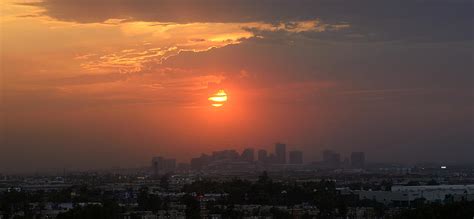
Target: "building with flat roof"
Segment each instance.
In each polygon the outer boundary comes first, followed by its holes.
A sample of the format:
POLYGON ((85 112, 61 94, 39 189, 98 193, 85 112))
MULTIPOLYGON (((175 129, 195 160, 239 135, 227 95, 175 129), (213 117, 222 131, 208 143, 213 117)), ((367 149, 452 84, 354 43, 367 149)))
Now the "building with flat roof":
POLYGON ((278 143, 276 143, 275 146, 275 163, 280 164, 286 164, 286 144, 278 143))
POLYGON ((290 151, 289 154, 289 163, 292 164, 303 164, 303 152, 301 151, 294 150, 296 151, 290 151))
POLYGON ((392 186, 391 191, 359 191, 359 197, 361 200, 366 199, 374 200, 386 204, 394 203, 397 204, 404 204, 408 205, 414 200, 422 198, 429 202, 441 202, 450 197, 460 197, 466 200, 470 200, 474 199, 474 185, 433 185, 431 186, 392 186))
POLYGON ((341 157, 339 153, 335 153, 334 151, 330 150, 324 150, 322 153, 322 159, 323 157, 322 163, 324 167, 329 168, 339 168, 341 164, 341 157))
POLYGON ((261 148, 258 152, 258 161, 262 163, 263 163, 267 162, 268 158, 268 154, 266 150, 262 149, 261 148))
POLYGON ((365 166, 365 153, 363 152, 352 152, 351 154, 351 158, 350 163, 351 161, 351 166, 352 168, 363 169, 365 166))
POLYGON ((153 157, 152 159, 152 163, 151 163, 153 174, 157 175, 162 174, 173 171, 176 169, 176 159, 170 158, 166 158, 159 156, 157 157, 153 157))
POLYGON ((240 155, 241 160, 249 162, 253 162, 254 160, 254 149, 250 148, 245 149, 242 153, 241 156, 240 155))

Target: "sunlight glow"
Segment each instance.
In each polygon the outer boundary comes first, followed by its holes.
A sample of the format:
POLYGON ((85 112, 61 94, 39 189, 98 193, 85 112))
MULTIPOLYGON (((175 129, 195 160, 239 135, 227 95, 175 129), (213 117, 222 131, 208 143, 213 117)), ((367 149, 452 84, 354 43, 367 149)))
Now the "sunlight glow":
POLYGON ((211 105, 214 107, 219 107, 223 106, 226 101, 227 103, 227 95, 225 91, 223 90, 219 90, 218 92, 208 98, 208 100, 212 102, 211 105))

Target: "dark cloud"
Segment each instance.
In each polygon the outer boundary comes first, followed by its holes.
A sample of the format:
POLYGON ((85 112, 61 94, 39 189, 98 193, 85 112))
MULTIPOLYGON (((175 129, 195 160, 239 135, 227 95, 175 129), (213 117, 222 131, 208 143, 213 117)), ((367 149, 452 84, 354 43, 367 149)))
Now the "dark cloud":
MULTIPOLYGON (((359 147, 381 157, 393 152, 397 154, 397 159, 416 162, 422 160, 447 160, 457 157, 461 160, 468 160, 464 153, 474 153, 473 149, 467 147, 474 144, 472 133, 474 129, 473 123, 474 95, 472 68, 472 46, 468 43, 442 44, 438 43, 410 44, 397 42, 383 43, 354 42, 348 43, 334 43, 281 32, 274 32, 262 39, 256 38, 245 41, 240 44, 203 52, 183 52, 166 60, 161 67, 193 69, 197 72, 226 72, 231 84, 236 83, 241 87, 251 90, 268 88, 280 96, 256 100, 254 104, 269 104, 277 108, 289 105, 296 107, 318 106, 316 110, 309 112, 306 123, 324 123, 323 128, 327 133, 324 140, 328 146, 344 150, 359 147), (293 83, 326 82, 332 82, 334 86, 302 92, 308 87, 281 88, 293 83), (419 156, 411 156, 412 152, 420 153, 431 147, 433 152, 419 156), (250 77, 246 80, 238 78, 243 70, 250 77), (320 114, 322 118, 314 118, 313 112, 320 114)), ((311 142, 319 142, 313 132, 299 136, 306 145, 308 151, 312 149, 311 142)))
POLYGON ((224 72, 238 74, 243 70, 255 75, 256 80, 260 80, 262 86, 266 84, 283 83, 312 80, 336 81, 350 88, 378 90, 379 89, 411 89, 415 88, 438 89, 472 89, 472 47, 469 43, 443 44, 434 43, 430 44, 417 44, 395 43, 341 42, 333 43, 326 41, 305 38, 300 35, 288 35, 282 32, 275 32, 262 39, 254 38, 245 41, 240 44, 203 52, 182 52, 178 55, 167 59, 160 67, 192 69, 198 72, 224 72))
POLYGON ((336 35, 322 32, 312 32, 307 35, 318 38, 347 39, 361 38, 367 40, 443 41, 459 41, 472 40, 472 24, 473 20, 472 1, 468 0, 403 0, 399 1, 385 0, 364 0, 360 1, 338 0, 197 0, 47 0, 32 4, 45 9, 45 14, 56 19, 84 23, 103 22, 109 19, 123 19, 131 21, 171 22, 178 23, 209 22, 227 23, 232 22, 238 23, 251 22, 280 23, 305 20, 318 19, 330 24, 348 23, 352 27, 336 35))

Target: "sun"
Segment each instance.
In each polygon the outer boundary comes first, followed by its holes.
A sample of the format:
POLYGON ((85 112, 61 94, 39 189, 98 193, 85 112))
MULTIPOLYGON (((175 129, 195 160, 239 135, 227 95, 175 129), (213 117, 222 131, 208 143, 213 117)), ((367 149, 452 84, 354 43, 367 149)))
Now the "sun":
POLYGON ((224 105, 227 102, 228 98, 226 92, 222 89, 216 93, 209 97, 208 99, 211 103, 211 106, 216 107, 220 107, 224 105))

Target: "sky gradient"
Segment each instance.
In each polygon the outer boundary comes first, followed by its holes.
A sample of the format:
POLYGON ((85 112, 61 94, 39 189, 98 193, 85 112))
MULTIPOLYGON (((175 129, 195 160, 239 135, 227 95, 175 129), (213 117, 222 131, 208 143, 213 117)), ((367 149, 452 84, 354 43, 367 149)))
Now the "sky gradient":
POLYGON ((8 0, 0 2, 0 63, 1 69, 0 140, 0 171, 14 172, 60 168, 77 169, 146 166, 152 156, 163 155, 184 161, 203 152, 227 148, 242 149, 248 147, 272 149, 273 143, 280 141, 288 144, 289 149, 303 149, 306 161, 317 160, 322 149, 332 149, 347 153, 351 151, 366 151, 369 161, 402 162, 469 162, 474 156, 474 123, 473 8, 471 0, 363 0, 359 1, 337 0, 46 0, 33 1, 8 0), (207 98, 224 88, 229 101, 220 108, 212 107, 207 98))

